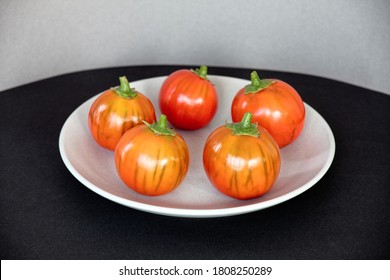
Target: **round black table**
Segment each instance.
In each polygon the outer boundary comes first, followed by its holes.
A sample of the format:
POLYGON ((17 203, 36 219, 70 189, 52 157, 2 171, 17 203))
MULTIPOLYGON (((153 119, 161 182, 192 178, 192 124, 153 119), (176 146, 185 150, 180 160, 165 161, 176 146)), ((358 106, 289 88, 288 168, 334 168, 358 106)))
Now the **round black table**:
POLYGON ((260 76, 278 78, 293 85, 305 101, 326 119, 334 134, 336 142, 336 154, 330 169, 315 186, 293 199, 273 207, 247 214, 229 217, 200 219, 171 217, 152 214, 119 205, 100 196, 85 187, 71 175, 61 159, 58 146, 59 133, 66 119, 82 102, 115 84, 119 76, 126 75, 131 81, 169 74, 177 69, 198 67, 177 65, 173 66, 142 66, 113 68, 78 72, 46 79, 1 92, 0 145, 0 259, 218 259, 390 259, 390 96, 338 81, 306 75, 255 69, 221 68, 209 66, 209 74, 222 75, 248 79, 251 70, 257 70, 260 76))

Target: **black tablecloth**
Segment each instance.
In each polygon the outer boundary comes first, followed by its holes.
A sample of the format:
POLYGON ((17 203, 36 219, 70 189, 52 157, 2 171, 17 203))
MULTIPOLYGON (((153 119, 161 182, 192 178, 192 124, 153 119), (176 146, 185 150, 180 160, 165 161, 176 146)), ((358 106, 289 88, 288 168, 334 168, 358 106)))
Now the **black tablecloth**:
POLYGON ((315 186, 295 198, 276 206, 252 213, 230 217, 199 219, 170 217, 152 214, 122 206, 97 195, 77 181, 66 168, 59 154, 58 141, 61 128, 67 118, 82 102, 117 83, 119 75, 126 75, 131 81, 169 74, 175 70, 195 66, 136 66, 86 71, 58 76, 0 92, 0 173, 0 251, 1 259, 386 259, 390 257, 390 96, 341 82, 307 75, 252 69, 223 68, 209 66, 209 74, 224 75, 248 79, 251 70, 258 70, 259 76, 279 78, 293 85, 305 101, 326 119, 334 134, 336 142, 336 154, 330 169, 315 186))

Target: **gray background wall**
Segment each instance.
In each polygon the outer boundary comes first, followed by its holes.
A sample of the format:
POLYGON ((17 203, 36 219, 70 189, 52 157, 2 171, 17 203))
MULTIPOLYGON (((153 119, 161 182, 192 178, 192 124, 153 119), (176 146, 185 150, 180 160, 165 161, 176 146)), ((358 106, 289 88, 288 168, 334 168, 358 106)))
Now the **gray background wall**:
POLYGON ((105 67, 150 64, 185 64, 255 68, 288 71, 318 75, 343 81, 390 94, 390 0, 321 0, 317 1, 247 0, 238 1, 228 0, 115 0, 111 1, 93 0, 28 1, 12 0, 0 0, 0 91, 33 81, 69 72, 105 67))

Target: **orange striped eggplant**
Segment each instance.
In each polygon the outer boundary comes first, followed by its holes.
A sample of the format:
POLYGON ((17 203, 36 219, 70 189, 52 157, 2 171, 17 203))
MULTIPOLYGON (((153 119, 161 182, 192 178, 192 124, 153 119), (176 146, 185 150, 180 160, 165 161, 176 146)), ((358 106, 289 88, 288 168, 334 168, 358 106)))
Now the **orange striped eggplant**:
POLYGON ((260 79, 255 70, 251 74, 251 83, 239 90, 234 97, 231 107, 231 113, 233 122, 239 122, 247 111, 253 114, 252 122, 256 122, 270 133, 278 144, 280 149, 290 144, 298 138, 304 126, 305 116, 305 109, 304 104, 300 96, 294 88, 288 84, 280 80, 270 79, 260 79))
POLYGON ((195 130, 206 126, 212 119, 216 112, 218 104, 218 98, 216 89, 212 83, 207 79, 207 67, 203 65, 198 69, 194 70, 183 69, 176 71, 169 75, 163 83, 160 90, 159 97, 159 104, 161 112, 166 115, 172 125, 177 128, 189 130, 195 130))
POLYGON ((142 123, 142 121, 152 122, 156 120, 156 116, 154 107, 150 100, 143 94, 130 87, 129 83, 125 76, 119 78, 121 86, 107 90, 97 97, 90 109, 88 117, 88 125, 91 133, 96 142, 103 147, 108 149, 114 151, 117 144, 122 135, 129 129, 142 123))
POLYGON ((117 172, 122 181, 131 189, 143 195, 156 196, 165 194, 170 192, 179 186, 186 176, 189 166, 189 151, 186 143, 180 134, 173 130, 167 127, 167 119, 165 115, 161 115, 160 119, 152 124, 147 123, 134 127, 124 134, 118 143, 114 153, 115 164, 117 172))
POLYGON ((205 171, 210 181, 214 187, 224 194, 233 198, 245 200, 258 197, 268 192, 276 181, 279 175, 281 164, 280 152, 277 144, 269 133, 263 128, 250 122, 252 117, 251 113, 246 113, 240 123, 227 124, 217 128, 210 134, 205 143, 203 154, 203 163, 205 171))

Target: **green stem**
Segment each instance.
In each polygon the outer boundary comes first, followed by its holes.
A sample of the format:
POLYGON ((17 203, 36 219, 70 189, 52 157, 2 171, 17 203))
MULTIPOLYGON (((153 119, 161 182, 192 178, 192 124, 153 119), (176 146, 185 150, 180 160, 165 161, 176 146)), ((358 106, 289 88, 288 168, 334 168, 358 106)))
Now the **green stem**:
POLYGON ((251 127, 252 114, 250 113, 245 113, 242 119, 240 124, 242 128, 247 129, 251 127))
POLYGON ((275 81, 264 79, 260 79, 256 71, 252 71, 250 77, 251 75, 251 84, 246 85, 245 88, 245 94, 254 93, 258 92, 266 88, 271 85, 275 81))
POLYGON ((170 128, 167 127, 167 119, 166 115, 162 114, 157 122, 155 122, 152 124, 148 123, 144 121, 145 124, 157 135, 161 135, 174 136, 176 135, 174 130, 170 128))
POLYGON ((245 113, 240 123, 230 123, 226 124, 226 127, 232 130, 232 134, 235 135, 243 135, 255 137, 259 137, 259 132, 257 128, 257 123, 251 123, 252 118, 252 114, 248 112, 246 113, 245 113))
POLYGON ((252 71, 250 75, 251 79, 252 85, 256 86, 260 86, 261 82, 261 81, 256 71, 252 71))
POLYGON ((200 68, 195 69, 197 70, 190 70, 193 72, 203 79, 208 79, 207 76, 208 67, 204 65, 201 65, 200 68))
POLYGON ((130 87, 130 85, 126 77, 127 76, 122 76, 120 77, 119 78, 120 82, 120 86, 113 89, 117 94, 124 98, 129 98, 131 99, 136 97, 137 95, 137 93, 135 89, 130 87))

